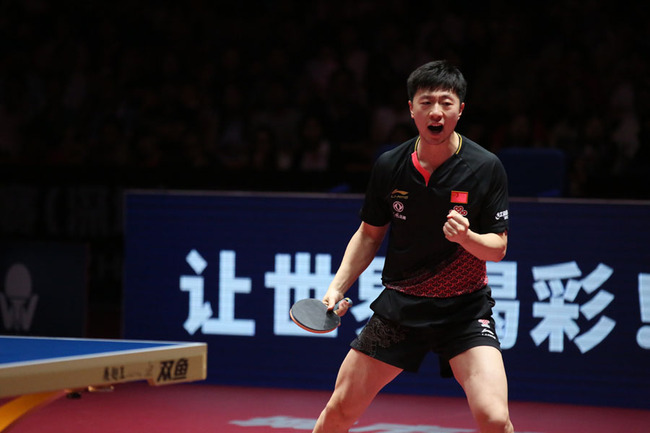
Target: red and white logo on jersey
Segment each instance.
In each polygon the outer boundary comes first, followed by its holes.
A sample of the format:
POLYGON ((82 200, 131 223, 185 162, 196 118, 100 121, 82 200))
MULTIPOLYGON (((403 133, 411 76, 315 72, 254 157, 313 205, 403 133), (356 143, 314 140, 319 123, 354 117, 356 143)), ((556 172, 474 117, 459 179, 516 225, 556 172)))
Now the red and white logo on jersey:
POLYGON ((457 212, 461 215, 463 216, 467 216, 468 213, 467 210, 465 210, 463 206, 458 205, 453 207, 453 210, 457 212))

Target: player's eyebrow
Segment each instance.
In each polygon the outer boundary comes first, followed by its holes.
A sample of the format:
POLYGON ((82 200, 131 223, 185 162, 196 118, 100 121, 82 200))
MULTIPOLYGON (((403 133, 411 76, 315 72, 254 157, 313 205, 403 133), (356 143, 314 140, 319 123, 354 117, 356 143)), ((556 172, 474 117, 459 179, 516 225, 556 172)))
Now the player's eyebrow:
POLYGON ((453 92, 449 90, 425 90, 416 97, 416 100, 453 100, 454 96, 453 92))

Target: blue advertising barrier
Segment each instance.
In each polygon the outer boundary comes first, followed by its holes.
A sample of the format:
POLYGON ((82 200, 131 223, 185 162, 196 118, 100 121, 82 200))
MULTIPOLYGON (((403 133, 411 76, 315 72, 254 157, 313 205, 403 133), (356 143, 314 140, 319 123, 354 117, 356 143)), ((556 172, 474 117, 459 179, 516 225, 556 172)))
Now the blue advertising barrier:
MULTIPOLYGON (((291 322, 288 309, 297 300, 308 297, 322 297, 339 264, 348 241, 359 224, 358 213, 362 200, 360 196, 130 191, 125 197, 125 245, 124 330, 126 338, 201 341, 208 342, 208 382, 231 385, 332 389, 338 367, 348 349, 348 344, 370 316, 369 304, 382 289, 380 280, 384 248, 347 294, 356 302, 337 330, 329 334, 309 334, 291 322)), ((615 406, 650 408, 650 229, 650 205, 646 203, 600 202, 572 202, 559 200, 511 201, 508 256, 500 263, 488 263, 488 276, 496 302, 495 317, 502 345, 512 399, 615 406)), ((386 388, 387 392, 460 396, 463 390, 452 380, 439 378, 436 356, 429 356, 418 374, 404 373, 386 388)))

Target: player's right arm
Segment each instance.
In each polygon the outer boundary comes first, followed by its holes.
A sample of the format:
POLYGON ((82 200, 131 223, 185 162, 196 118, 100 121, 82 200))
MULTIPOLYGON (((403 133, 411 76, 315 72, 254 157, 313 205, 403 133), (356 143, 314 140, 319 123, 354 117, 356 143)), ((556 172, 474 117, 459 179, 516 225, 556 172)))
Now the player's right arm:
MULTIPOLYGON (((347 246, 340 266, 335 276, 330 284, 327 292, 323 298, 323 302, 328 305, 328 309, 332 309, 339 300, 343 299, 346 292, 373 260, 382 243, 389 226, 388 224, 383 226, 375 226, 362 222, 359 227, 350 240, 347 246)), ((343 305, 339 307, 339 315, 343 315, 347 309, 343 305)))

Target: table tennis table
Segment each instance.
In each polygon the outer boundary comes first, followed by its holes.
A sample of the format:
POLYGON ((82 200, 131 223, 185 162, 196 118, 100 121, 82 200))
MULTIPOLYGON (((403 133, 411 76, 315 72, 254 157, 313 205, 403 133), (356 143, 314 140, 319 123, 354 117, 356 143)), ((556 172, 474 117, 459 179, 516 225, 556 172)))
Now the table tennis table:
POLYGON ((151 385, 163 385, 204 380, 207 375, 207 343, 127 340, 30 337, 0 336, 0 403, 5 402, 0 408, 0 432, 5 429, 18 419, 32 410, 61 396, 88 390, 109 389, 116 384, 137 381, 146 381, 151 385))

